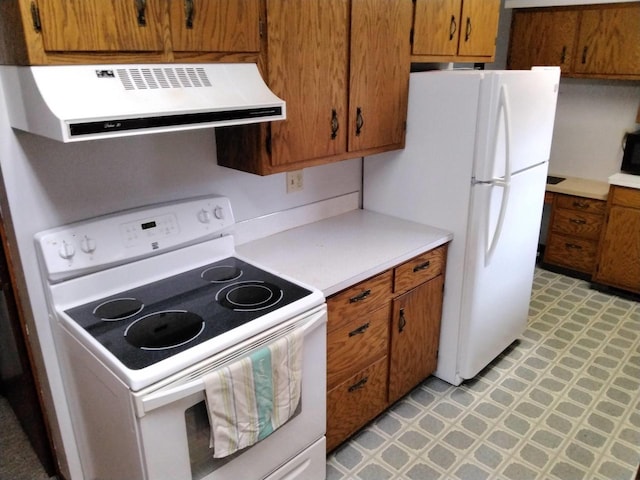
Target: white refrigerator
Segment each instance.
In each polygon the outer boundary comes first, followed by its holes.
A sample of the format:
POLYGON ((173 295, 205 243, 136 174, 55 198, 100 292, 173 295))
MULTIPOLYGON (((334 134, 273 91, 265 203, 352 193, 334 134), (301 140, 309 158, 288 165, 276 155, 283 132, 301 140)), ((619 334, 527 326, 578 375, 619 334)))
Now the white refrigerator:
POLYGON ((524 71, 498 71, 452 70, 412 73, 410 79, 406 144, 405 149, 364 158, 363 172, 363 208, 443 228, 453 232, 447 262, 439 354, 436 376, 454 385, 475 376, 523 333, 526 327, 536 256, 560 76, 559 68, 545 67, 524 71))

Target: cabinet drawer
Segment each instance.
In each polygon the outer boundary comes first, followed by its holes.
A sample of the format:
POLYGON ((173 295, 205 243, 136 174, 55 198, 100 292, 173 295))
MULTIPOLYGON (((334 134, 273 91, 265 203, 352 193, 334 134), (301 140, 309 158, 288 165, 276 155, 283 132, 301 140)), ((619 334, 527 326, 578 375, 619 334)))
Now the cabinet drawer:
POLYGON ((615 186, 611 189, 610 193, 612 196, 612 203, 615 205, 624 206, 634 208, 640 208, 640 190, 632 188, 628 188, 615 186))
POLYGON ((327 343, 327 389, 331 389, 339 383, 344 381, 360 370, 387 354, 389 338, 389 323, 391 304, 372 312, 355 318, 340 328, 335 330, 328 334, 327 343))
POLYGON ((398 293, 410 290, 416 286, 429 280, 444 272, 446 257, 447 245, 444 245, 414 258, 395 268, 394 287, 394 293, 398 293))
POLYGON ((597 250, 597 242, 580 238, 552 233, 549 237, 548 243, 545 250, 545 262, 570 268, 579 271, 591 274, 594 270, 597 250))
POLYGON ((388 357, 385 356, 328 392, 327 397, 327 451, 331 450, 337 446, 385 409, 387 405, 387 385, 388 357))
POLYGON ((562 208, 595 214, 604 214, 606 210, 606 202, 601 200, 572 196, 570 195, 556 194, 556 202, 555 206, 558 208, 562 208))
POLYGON ((388 270, 380 275, 373 277, 334 295, 327 300, 328 312, 328 323, 327 330, 330 332, 343 326, 350 322, 352 318, 357 318, 368 312, 372 311, 382 306, 390 300, 392 292, 392 271, 388 270))
POLYGON ((598 240, 604 219, 603 215, 594 214, 558 208, 554 211, 554 218, 552 226, 552 230, 559 233, 574 235, 587 239, 598 240))

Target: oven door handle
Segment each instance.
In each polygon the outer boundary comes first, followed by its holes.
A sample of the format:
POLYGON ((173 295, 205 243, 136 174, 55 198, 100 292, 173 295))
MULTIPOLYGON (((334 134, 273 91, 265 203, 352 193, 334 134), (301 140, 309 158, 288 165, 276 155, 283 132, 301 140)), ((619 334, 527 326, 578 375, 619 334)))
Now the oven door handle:
MULTIPOLYGON (((222 367, 229 362, 222 361, 217 367, 210 370, 190 382, 170 388, 161 389, 143 396, 135 396, 134 400, 138 417, 141 418, 151 411, 178 401, 200 392, 204 395, 205 387, 203 377, 208 373, 222 367)), ((326 323, 327 319, 325 304, 320 309, 303 320, 304 323, 300 326, 305 336, 318 327, 326 323)), ((217 363, 220 361, 215 361, 212 363, 217 363)))

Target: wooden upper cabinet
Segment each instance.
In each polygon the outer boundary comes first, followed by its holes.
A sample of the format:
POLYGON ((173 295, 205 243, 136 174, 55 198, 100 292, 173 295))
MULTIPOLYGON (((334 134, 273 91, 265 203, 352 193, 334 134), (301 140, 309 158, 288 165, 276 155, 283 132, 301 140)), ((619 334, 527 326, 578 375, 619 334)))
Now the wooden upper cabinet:
POLYGON ((260 23, 264 0, 1 0, 0 6, 0 64, 35 65, 125 63, 214 62, 257 62, 261 48, 260 23))
POLYGON ((44 50, 54 52, 76 51, 95 52, 140 51, 163 51, 163 44, 161 28, 162 8, 162 0, 135 1, 131 0, 39 0, 33 3, 34 15, 39 15, 39 20, 44 50))
POLYGON ((298 169, 400 148, 404 145, 410 63, 410 30, 413 4, 411 0, 324 0, 320 2, 293 2, 289 0, 266 0, 267 38, 265 50, 266 79, 269 87, 287 103, 287 119, 264 126, 242 126, 217 129, 216 136, 218 163, 223 166, 262 175, 298 169))
POLYGON ((611 6, 603 6, 597 9, 585 9, 582 14, 577 45, 577 51, 574 72, 587 74, 592 73, 618 75, 640 75, 640 3, 630 3, 611 6))
POLYGON ((574 56, 576 36, 578 23, 578 11, 563 9, 533 9, 531 10, 518 10, 513 13, 512 20, 512 27, 508 63, 508 68, 515 69, 529 69, 533 66, 560 66, 562 72, 566 73, 570 70, 574 56))
POLYGON ((349 151, 358 151, 395 145, 400 149, 404 144, 410 64, 410 40, 409 35, 412 18, 412 0, 352 0, 351 21, 351 50, 349 108, 349 128, 348 147, 349 151))
POLYGON ((292 2, 288 0, 268 0, 267 26, 268 30, 268 82, 271 89, 287 102, 287 120, 271 123, 271 165, 277 168, 301 161, 345 152, 347 143, 347 104, 348 28, 349 0, 324 0, 320 2, 292 2))
POLYGON ((495 48, 500 10, 500 0, 416 0, 413 30, 413 43, 412 52, 415 61, 473 61, 484 62, 493 61, 495 54, 495 48))
POLYGON ((557 7, 515 10, 512 19, 508 66, 513 69, 527 69, 534 65, 556 65, 561 67, 563 75, 579 77, 610 78, 640 80, 640 2, 615 4, 603 4, 569 7, 557 7))
POLYGON ((258 52, 260 48, 260 0, 170 0, 170 22, 172 45, 174 51, 206 52, 258 52))

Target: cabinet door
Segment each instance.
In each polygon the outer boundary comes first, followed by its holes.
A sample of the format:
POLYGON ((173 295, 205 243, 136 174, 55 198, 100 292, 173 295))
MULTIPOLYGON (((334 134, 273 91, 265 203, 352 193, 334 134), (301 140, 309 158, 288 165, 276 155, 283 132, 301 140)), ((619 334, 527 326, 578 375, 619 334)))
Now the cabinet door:
POLYGON ((613 205, 610 210, 602 241, 595 280, 606 284, 640 293, 640 210, 631 208, 613 205))
POLYGON ((348 56, 348 0, 324 0, 320 2, 305 1, 268 0, 267 7, 268 35, 268 82, 273 92, 287 102, 287 120, 271 123, 272 164, 276 166, 345 152, 347 143, 347 88, 348 56))
POLYGON ((460 24, 461 4, 462 0, 415 0, 414 39, 412 49, 413 55, 457 55, 460 24))
POLYGON ((640 74, 640 4, 634 3, 612 6, 602 6, 596 9, 585 9, 582 13, 574 69, 576 73, 612 74, 623 75, 640 74))
POLYGON ((351 0, 351 48, 349 118, 349 152, 404 143, 410 63, 410 32, 412 17, 412 0, 351 0))
POLYGON ((495 53, 495 48, 500 8, 500 0, 464 0, 463 4, 459 37, 458 56, 487 56, 492 57, 495 53))
POLYGON ((435 371, 439 341, 443 288, 443 275, 441 275, 395 299, 393 303, 393 312, 391 330, 391 338, 389 380, 389 403, 394 402, 409 391, 421 381, 435 371))
POLYGON ((578 18, 578 10, 518 10, 513 13, 509 54, 509 69, 529 69, 533 66, 560 66, 562 72, 568 73, 571 67, 575 48, 575 40, 578 18))
POLYGON ((174 51, 212 52, 258 52, 260 48, 259 16, 260 8, 260 0, 171 0, 170 5, 171 35, 174 51))
POLYGON ((162 4, 161 0, 110 0, 38 0, 43 41, 45 51, 70 52, 83 51, 87 52, 138 51, 163 51, 161 28, 162 4))

